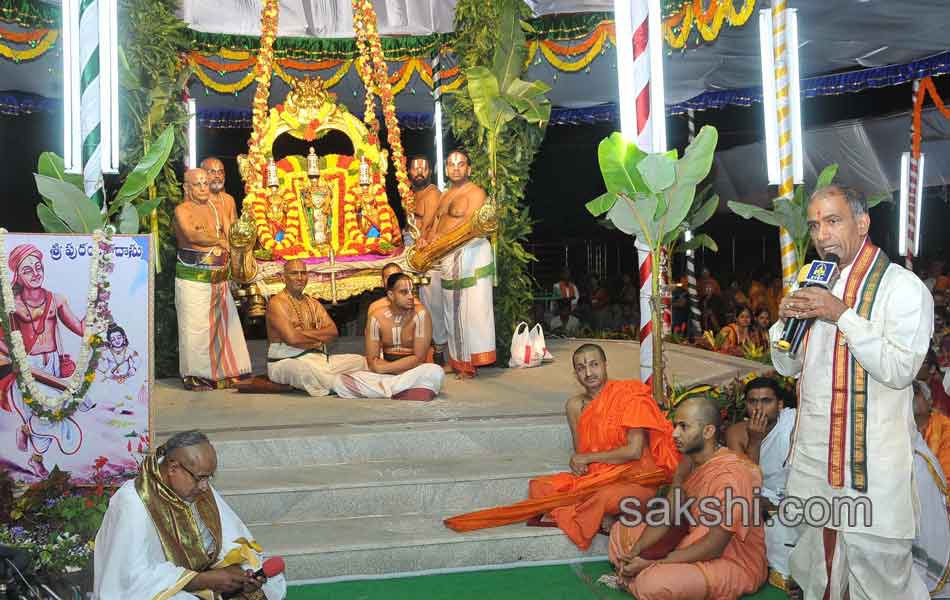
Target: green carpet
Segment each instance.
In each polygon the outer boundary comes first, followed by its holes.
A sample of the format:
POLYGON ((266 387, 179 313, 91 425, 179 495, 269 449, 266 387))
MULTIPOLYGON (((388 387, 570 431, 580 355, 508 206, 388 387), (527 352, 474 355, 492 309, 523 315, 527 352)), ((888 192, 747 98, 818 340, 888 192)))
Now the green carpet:
MULTIPOLYGON (((590 563, 480 571, 378 580, 367 580, 289 587, 287 600, 419 600, 423 599, 482 600, 521 600, 537 598, 547 600, 613 600, 630 599, 629 595, 595 583, 599 576, 612 571, 607 561, 590 563)), ((786 600, 786 593, 767 585, 756 594, 742 597, 746 600, 786 600)))

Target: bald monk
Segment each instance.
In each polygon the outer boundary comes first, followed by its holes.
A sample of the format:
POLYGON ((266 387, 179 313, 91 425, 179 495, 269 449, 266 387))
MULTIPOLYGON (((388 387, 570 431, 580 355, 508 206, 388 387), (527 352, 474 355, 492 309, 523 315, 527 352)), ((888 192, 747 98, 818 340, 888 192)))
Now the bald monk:
POLYGON ((268 377, 273 382, 287 384, 305 391, 312 396, 327 396, 332 388, 335 377, 341 373, 366 369, 366 360, 358 354, 328 355, 327 345, 337 338, 338 332, 336 325, 318 300, 304 293, 308 278, 305 262, 299 259, 285 262, 283 276, 285 288, 269 300, 266 313, 266 325, 268 341, 268 377))
POLYGON ((229 244, 226 235, 236 218, 232 199, 229 206, 221 199, 212 201, 207 172, 203 169, 190 169, 185 174, 184 201, 175 208, 174 227, 178 245, 175 287, 175 302, 178 319, 180 372, 185 389, 202 390, 231 387, 237 379, 251 372, 250 358, 228 281, 229 244))
MULTIPOLYGON (((644 471, 660 467, 671 476, 680 458, 673 446, 672 428, 653 400, 648 386, 638 381, 608 380, 606 355, 600 345, 584 344, 574 352, 573 361, 575 376, 585 391, 568 399, 565 409, 575 451, 570 460, 571 472, 536 478, 529 482, 529 497, 541 498, 584 486, 585 478, 635 463, 644 471)), ((657 487, 620 482, 605 486, 594 495, 583 502, 553 509, 548 515, 580 549, 586 550, 601 527, 605 515, 618 515, 620 501, 626 497, 637 497, 645 502, 656 494, 657 487)))
MULTIPOLYGON (((493 306, 493 277, 495 269, 492 247, 486 238, 475 238, 443 257, 441 267, 442 304, 447 337, 449 366, 461 378, 473 378, 478 367, 493 364, 496 358, 493 306)), ((487 200, 484 190, 470 180, 471 168, 467 155, 458 149, 447 156, 447 174, 452 186, 442 196, 430 237, 433 241, 447 235, 468 222, 487 200)))
POLYGON ((673 444, 672 427, 653 401, 649 387, 638 381, 608 380, 606 356, 601 347, 593 344, 584 344, 575 351, 573 358, 574 372, 584 391, 568 400, 566 407, 567 421, 573 437, 574 452, 570 460, 571 471, 537 478, 529 482, 529 500, 512 506, 486 510, 448 519, 445 524, 459 532, 528 520, 547 511, 546 519, 554 523, 582 550, 586 550, 601 527, 605 516, 618 514, 621 500, 632 496, 644 502, 655 495, 659 485, 670 478, 680 458, 673 444), (634 482, 641 475, 649 475, 649 483, 634 482))
POLYGON ((387 295, 388 305, 370 314, 365 334, 366 360, 369 370, 341 374, 335 379, 333 390, 342 398, 388 398, 429 401, 440 392, 444 375, 443 368, 426 362, 431 344, 431 320, 424 306, 414 302, 412 280, 406 273, 394 273, 387 279, 387 295))
POLYGON ((384 291, 383 296, 373 301, 369 306, 367 310, 367 324, 369 321, 369 316, 376 312, 380 309, 389 307, 390 301, 386 292, 388 279, 393 274, 403 272, 401 266, 395 263, 388 263, 381 269, 381 286, 384 291))
POLYGON ((683 400, 675 411, 673 437, 684 458, 677 470, 669 496, 672 521, 676 505, 681 506, 693 498, 686 521, 691 528, 669 553, 656 547, 667 543, 674 524, 652 525, 642 522, 631 527, 623 518, 614 525, 610 533, 609 557, 616 569, 619 584, 640 600, 731 600, 756 591, 767 579, 767 567, 763 525, 752 520, 753 489, 761 487, 762 479, 758 468, 745 457, 719 445, 717 441, 720 424, 720 410, 716 402, 703 396, 683 400), (731 521, 727 521, 725 495, 732 489, 731 521), (699 499, 706 499, 701 512, 699 499), (714 516, 721 524, 709 523, 714 516), (744 500, 748 510, 741 507, 744 500))
POLYGON ((913 386, 914 394, 913 403, 914 417, 917 428, 927 445, 938 461, 945 476, 950 470, 950 418, 933 409, 933 405, 931 388, 926 382, 914 381, 913 386))

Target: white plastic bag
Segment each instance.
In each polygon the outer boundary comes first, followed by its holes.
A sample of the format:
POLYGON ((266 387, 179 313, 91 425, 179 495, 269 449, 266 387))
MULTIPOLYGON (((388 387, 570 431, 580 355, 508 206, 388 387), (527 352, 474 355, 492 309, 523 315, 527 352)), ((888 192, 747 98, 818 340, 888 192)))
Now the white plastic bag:
POLYGON ((555 359, 547 349, 543 331, 541 324, 539 322, 531 331, 530 336, 533 353, 541 356, 542 362, 551 362, 555 359))
POLYGON ((526 322, 520 322, 516 328, 512 338, 509 365, 512 368, 527 368, 539 366, 543 358, 543 351, 538 355, 532 343, 532 334, 526 322))

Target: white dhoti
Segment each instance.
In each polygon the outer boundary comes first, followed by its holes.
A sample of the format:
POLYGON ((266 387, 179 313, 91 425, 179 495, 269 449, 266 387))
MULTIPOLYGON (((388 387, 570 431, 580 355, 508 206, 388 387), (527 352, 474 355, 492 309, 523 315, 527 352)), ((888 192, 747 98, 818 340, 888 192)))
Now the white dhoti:
POLYGON ((950 499, 945 476, 938 461, 918 431, 914 434, 914 475, 921 505, 921 527, 912 547, 913 560, 915 569, 924 582, 933 598, 950 598, 950 535, 950 499))
POLYGON ((444 311, 448 339, 449 361, 454 370, 461 373, 473 375, 477 367, 493 364, 496 360, 493 306, 493 277, 495 269, 491 244, 484 238, 476 238, 444 257, 441 270, 444 311))
POLYGON ((429 270, 426 274, 430 280, 430 284, 419 288, 419 297, 429 312, 432 322, 432 343, 439 349, 443 348, 447 342, 447 335, 445 312, 443 303, 442 276, 440 270, 429 270))
POLYGON ((364 356, 355 354, 346 354, 327 356, 321 352, 304 350, 282 343, 270 343, 268 351, 268 378, 273 382, 290 385, 305 391, 311 396, 327 396, 332 388, 338 374, 364 370, 368 367, 364 356))
MULTIPOLYGON (((882 600, 886 598, 906 600, 924 600, 930 597, 924 582, 914 570, 911 549, 912 540, 893 539, 851 531, 837 531, 831 571, 830 600, 842 600, 847 589, 850 600, 882 600)), ((803 527, 803 533, 790 557, 791 576, 802 586, 805 600, 822 600, 828 583, 828 577, 825 560, 824 528, 803 527)))
MULTIPOLYGON (((94 569, 94 597, 98 600, 121 600, 165 598, 172 600, 194 600, 197 596, 181 590, 190 579, 188 571, 167 559, 157 530, 145 505, 137 493, 134 479, 123 484, 110 499, 109 506, 95 540, 94 569)), ((219 560, 233 549, 240 546, 240 539, 253 540, 251 533, 240 519, 215 490, 214 493, 220 518, 222 540, 219 560)), ((286 582, 282 574, 268 580, 261 589, 268 600, 282 600, 286 595, 286 582)), ((247 563, 242 567, 250 568, 256 565, 247 563)), ((257 555, 255 563, 259 565, 261 557, 257 555)))
POLYGON ((178 263, 176 267, 175 292, 175 304, 178 321, 180 377, 196 377, 212 383, 228 380, 251 372, 251 363, 240 321, 227 279, 222 278, 223 268, 213 269, 189 266, 178 263))
MULTIPOLYGON (((763 440, 760 447, 759 464, 763 474, 762 496, 778 506, 784 496, 788 475, 788 470, 785 464, 789 452, 791 436, 794 427, 796 415, 795 409, 785 408, 779 414, 777 423, 763 440)), ((801 534, 800 527, 793 527, 782 524, 778 518, 774 518, 765 526, 765 539, 769 567, 785 578, 790 575, 788 561, 792 550, 801 534)))
POLYGON ((435 396, 439 393, 444 377, 444 372, 441 366, 427 363, 419 365, 399 375, 380 374, 369 371, 360 371, 341 374, 336 379, 332 389, 342 398, 392 398, 408 390, 415 389, 421 389, 431 391, 435 396))

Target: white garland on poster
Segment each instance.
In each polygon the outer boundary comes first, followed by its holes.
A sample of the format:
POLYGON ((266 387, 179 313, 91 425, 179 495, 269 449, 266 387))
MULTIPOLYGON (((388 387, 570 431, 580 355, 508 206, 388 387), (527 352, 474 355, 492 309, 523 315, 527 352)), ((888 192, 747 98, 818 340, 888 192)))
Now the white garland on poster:
MULTIPOLYGON (((66 389, 55 396, 47 396, 39 387, 34 379, 21 333, 11 327, 5 327, 19 386, 25 401, 38 416, 54 421, 59 421, 71 415, 82 401, 85 394, 96 375, 95 364, 89 364, 102 342, 102 332, 108 327, 111 317, 108 304, 109 296, 109 275, 113 271, 112 242, 114 228, 110 225, 93 233, 92 253, 89 270, 89 284, 83 336, 80 346, 80 352, 74 373, 66 381, 66 389)), ((0 227, 0 294, 2 294, 4 321, 6 316, 15 312, 15 303, 11 279, 5 267, 7 262, 6 241, 7 230, 0 227)))

